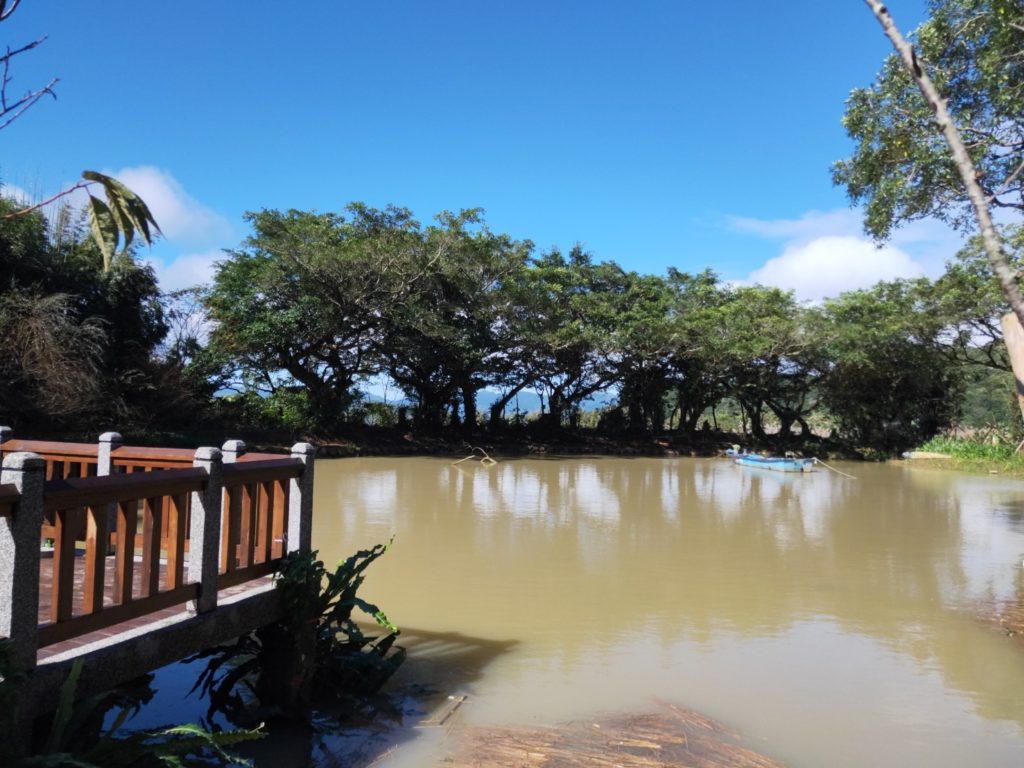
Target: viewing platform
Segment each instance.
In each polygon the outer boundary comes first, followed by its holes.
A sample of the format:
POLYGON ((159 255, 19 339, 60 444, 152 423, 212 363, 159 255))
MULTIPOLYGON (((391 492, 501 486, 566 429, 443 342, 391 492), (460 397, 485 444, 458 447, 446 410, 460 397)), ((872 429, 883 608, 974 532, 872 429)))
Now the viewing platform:
POLYGON ((310 551, 315 448, 305 442, 294 445, 289 455, 248 453, 243 442, 231 439, 220 448, 178 449, 126 446, 117 433, 104 433, 96 444, 63 443, 15 439, 9 428, 0 426, 0 636, 10 638, 10 653, 28 676, 20 706, 26 717, 50 710, 73 663, 84 662, 76 694, 83 697, 116 686, 153 669, 279 620, 282 608, 271 578, 285 553, 310 551))

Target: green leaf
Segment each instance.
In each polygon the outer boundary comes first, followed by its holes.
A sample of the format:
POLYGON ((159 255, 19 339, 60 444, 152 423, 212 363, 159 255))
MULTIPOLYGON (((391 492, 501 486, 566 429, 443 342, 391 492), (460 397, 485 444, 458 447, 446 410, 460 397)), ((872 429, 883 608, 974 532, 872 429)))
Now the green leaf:
POLYGON ((104 270, 108 270, 117 246, 118 236, 118 227, 109 207, 97 197, 89 195, 89 221, 93 237, 103 256, 104 262, 104 270))

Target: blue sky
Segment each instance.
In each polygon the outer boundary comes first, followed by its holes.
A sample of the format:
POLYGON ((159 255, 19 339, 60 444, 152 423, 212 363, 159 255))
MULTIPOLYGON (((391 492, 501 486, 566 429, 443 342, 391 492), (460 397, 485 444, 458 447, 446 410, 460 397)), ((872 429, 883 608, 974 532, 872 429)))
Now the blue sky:
MULTIPOLYGON (((0 28, 4 44, 13 46, 48 33, 47 43, 15 61, 12 95, 59 76, 57 101, 45 100, 0 135, 0 180, 36 196, 50 193, 88 168, 115 173, 147 198, 168 238, 147 253, 169 289, 205 278, 222 248, 236 247, 246 235, 243 211, 268 207, 338 210, 350 200, 407 206, 423 221, 444 209, 482 206, 491 229, 534 240, 539 249, 581 242, 596 256, 642 272, 661 273, 670 265, 692 272, 709 266, 727 279, 780 284, 809 299, 901 274, 935 273, 958 246, 956 237, 929 222, 899 233, 889 249, 878 252, 861 237, 858 212, 848 210, 845 192, 830 185, 829 166, 851 150, 840 121, 849 90, 869 83, 890 49, 862 0, 702 3, 666 2, 351 2, 319 0, 292 4, 264 1, 177 2, 27 0, 0 28)), ((925 0, 896 0, 888 5, 897 22, 907 31, 925 18, 925 0)))

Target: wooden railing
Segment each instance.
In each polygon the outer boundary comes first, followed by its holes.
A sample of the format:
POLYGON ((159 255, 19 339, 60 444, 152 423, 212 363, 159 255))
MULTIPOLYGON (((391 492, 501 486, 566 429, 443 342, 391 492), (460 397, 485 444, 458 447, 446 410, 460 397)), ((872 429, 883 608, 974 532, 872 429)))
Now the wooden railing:
POLYGON ((296 458, 281 459, 231 464, 225 465, 223 470, 224 508, 221 538, 221 552, 218 585, 224 588, 270 572, 283 553, 289 502, 289 481, 300 476, 304 465, 296 458))
POLYGON ((246 453, 241 441, 228 441, 223 449, 186 450, 121 446, 110 432, 96 445, 14 440, 0 427, 3 473, 0 483, 0 633, 16 641, 26 662, 34 663, 36 649, 191 601, 199 614, 216 608, 218 591, 270 574, 286 551, 310 548, 313 446, 297 443, 290 456, 246 453), (53 541, 50 563, 41 560, 40 536, 53 541), (51 579, 45 594, 40 594, 40 574, 51 579), (37 612, 30 614, 27 604, 31 596, 37 612))
POLYGON ((197 598, 199 584, 185 580, 185 523, 190 495, 203 491, 209 480, 203 468, 186 468, 126 476, 90 477, 46 483, 42 510, 55 516, 49 621, 38 630, 41 647, 197 598), (84 529, 84 569, 76 586, 78 532, 84 529), (111 506, 116 517, 116 531, 107 537, 111 506), (112 585, 107 585, 108 566, 112 566, 112 585), (170 533, 165 539, 160 536, 162 528, 170 533), (141 537, 136 536, 141 521, 141 537))

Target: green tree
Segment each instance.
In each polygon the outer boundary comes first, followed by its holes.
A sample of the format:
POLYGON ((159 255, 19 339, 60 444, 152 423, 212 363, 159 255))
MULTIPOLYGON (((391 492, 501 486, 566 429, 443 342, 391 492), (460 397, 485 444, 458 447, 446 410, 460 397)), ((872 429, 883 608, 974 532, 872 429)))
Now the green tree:
POLYGON ((793 424, 800 424, 804 437, 811 433, 806 419, 816 406, 815 388, 819 378, 818 342, 805 330, 802 311, 790 293, 776 288, 753 286, 733 289, 722 309, 723 336, 726 347, 726 359, 731 358, 730 392, 746 411, 754 436, 762 439, 766 437, 763 422, 767 410, 779 421, 779 435, 789 437, 793 424))
POLYGON ((119 254, 104 272, 101 255, 95 243, 83 235, 83 228, 64 215, 52 228, 38 211, 8 220, 1 216, 15 205, 0 200, 0 317, 0 343, 6 350, 0 385, 8 392, 2 407, 8 419, 23 423, 85 426, 106 418, 135 422, 152 409, 149 404, 161 384, 153 370, 154 353, 166 332, 155 276, 150 268, 138 265, 130 253, 119 254))
POLYGON ((353 388, 358 378, 375 374, 379 369, 373 354, 383 333, 381 309, 403 300, 407 293, 405 260, 412 244, 420 243, 419 226, 405 210, 391 208, 379 211, 357 204, 348 206, 349 218, 341 214, 268 210, 245 215, 254 231, 241 249, 229 252, 219 265, 206 304, 214 324, 210 339, 210 354, 232 373, 236 387, 269 396, 298 389, 308 405, 308 427, 332 428, 342 423, 357 395, 353 388))
POLYGON ((814 325, 821 339, 824 358, 829 362, 820 385, 823 399, 837 424, 840 436, 858 445, 893 453, 918 445, 953 423, 959 411, 964 382, 963 369, 941 350, 937 338, 941 329, 920 299, 919 281, 880 283, 872 289, 846 293, 812 311, 814 325))
POLYGON ((604 353, 610 363, 612 375, 619 384, 619 404, 626 409, 627 423, 631 430, 659 433, 664 429, 666 396, 671 388, 669 353, 672 347, 672 328, 670 314, 673 296, 664 278, 628 272, 621 275, 621 285, 599 295, 606 317, 604 324, 609 330, 605 340, 607 347, 604 353))
MULTIPOLYGON (((945 328, 939 340, 952 359, 964 365, 974 366, 978 365, 1002 371, 1010 371, 1010 364, 999 319, 1009 311, 1009 305, 998 283, 993 277, 983 246, 978 238, 973 238, 956 255, 954 260, 947 264, 945 272, 933 282, 922 287, 922 297, 936 321, 945 328)), ((1024 255, 1024 226, 1004 227, 1004 241, 1017 256, 1012 265, 1018 271, 1021 267, 1021 259, 1024 255)))
MULTIPOLYGON (((964 138, 986 198, 993 207, 1024 213, 1024 56, 1024 6, 1017 0, 930 0, 930 17, 915 31, 917 60, 930 72, 964 138)), ((922 99, 914 79, 897 55, 890 55, 872 86, 851 92, 843 122, 856 147, 852 156, 833 165, 833 181, 846 187, 852 202, 866 204, 866 229, 882 239, 901 223, 925 217, 937 217, 964 231, 973 229, 973 211, 953 158, 930 106, 922 99)))
POLYGON ((442 213, 423 234, 423 242, 404 263, 410 274, 407 300, 381 308, 387 327, 379 350, 390 376, 416 403, 416 426, 434 432, 441 427, 450 406, 453 419, 458 420, 457 402, 462 404, 462 421, 468 431, 477 424, 477 392, 492 380, 492 372, 502 368, 503 346, 508 336, 504 321, 507 287, 524 268, 532 245, 490 232, 482 223, 480 210, 466 210, 457 215, 442 213))
POLYGON ((533 313, 525 319, 522 331, 526 346, 525 352, 533 361, 533 383, 548 405, 543 421, 547 429, 556 430, 565 425, 577 426, 581 403, 613 384, 612 366, 604 351, 608 349, 611 316, 602 309, 602 294, 621 289, 623 273, 619 266, 611 262, 594 263, 590 255, 577 244, 566 257, 556 248, 534 260, 527 274, 531 293, 533 313))

